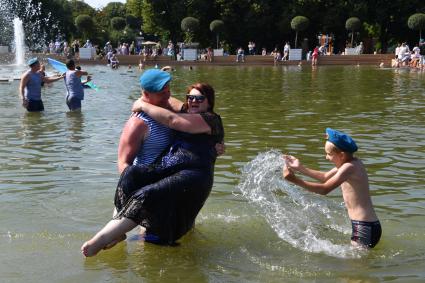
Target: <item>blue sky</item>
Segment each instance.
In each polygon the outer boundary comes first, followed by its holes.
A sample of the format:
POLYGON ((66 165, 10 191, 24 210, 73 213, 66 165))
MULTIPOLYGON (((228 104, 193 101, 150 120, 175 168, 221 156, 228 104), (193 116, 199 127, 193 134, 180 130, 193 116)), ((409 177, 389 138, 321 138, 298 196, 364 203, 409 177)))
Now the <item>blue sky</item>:
POLYGON ((112 1, 104 0, 84 0, 84 2, 95 8, 100 8, 105 6, 110 2, 120 2, 124 3, 127 1, 125 0, 116 0, 112 1))

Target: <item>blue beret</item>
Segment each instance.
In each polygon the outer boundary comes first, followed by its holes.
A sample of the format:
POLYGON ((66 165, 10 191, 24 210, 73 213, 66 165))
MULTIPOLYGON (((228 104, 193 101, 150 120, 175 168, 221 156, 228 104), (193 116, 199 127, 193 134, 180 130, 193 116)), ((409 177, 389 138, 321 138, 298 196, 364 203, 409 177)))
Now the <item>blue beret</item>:
POLYGON ((37 57, 33 57, 35 58, 32 58, 27 61, 27 65, 30 66, 38 62, 38 58, 37 57))
POLYGON ((332 143, 338 148, 342 151, 345 152, 353 153, 357 151, 359 149, 358 148, 354 140, 348 135, 344 133, 330 128, 326 128, 326 134, 328 135, 327 140, 332 143))
POLYGON ((140 83, 142 88, 148 92, 152 93, 156 93, 162 91, 162 90, 166 84, 170 82, 171 78, 171 76, 168 72, 162 71, 158 69, 149 69, 142 74, 140 78, 140 83))

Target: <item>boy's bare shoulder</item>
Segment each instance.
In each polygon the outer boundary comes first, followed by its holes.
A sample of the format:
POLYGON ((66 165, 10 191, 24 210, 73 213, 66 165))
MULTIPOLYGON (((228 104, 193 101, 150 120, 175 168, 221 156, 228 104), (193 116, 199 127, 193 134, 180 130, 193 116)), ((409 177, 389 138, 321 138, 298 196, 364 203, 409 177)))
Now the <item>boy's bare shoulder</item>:
POLYGON ((339 168, 338 169, 339 172, 356 173, 354 172, 362 171, 365 169, 363 164, 360 159, 354 158, 351 161, 347 162, 346 162, 339 168))

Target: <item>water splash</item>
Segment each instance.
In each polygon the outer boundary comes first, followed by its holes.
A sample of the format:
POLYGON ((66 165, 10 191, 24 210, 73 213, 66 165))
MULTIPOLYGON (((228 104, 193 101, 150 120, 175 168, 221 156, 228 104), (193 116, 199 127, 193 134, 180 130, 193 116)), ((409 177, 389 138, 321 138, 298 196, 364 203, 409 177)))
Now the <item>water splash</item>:
POLYGON ((336 203, 330 199, 319 195, 313 194, 289 184, 282 177, 282 170, 284 162, 281 153, 276 149, 260 154, 253 160, 245 165, 242 171, 241 181, 238 186, 244 197, 257 208, 258 212, 265 217, 267 222, 280 238, 294 247, 307 252, 322 253, 335 257, 346 258, 360 258, 364 252, 351 246, 349 238, 351 228, 343 204, 336 203))
POLYGON ((44 10, 40 1, 37 2, 24 0, 0 0, 0 45, 8 45, 13 50, 19 51, 19 49, 22 45, 27 46, 30 51, 43 51, 47 44, 48 35, 49 36, 63 37, 57 23, 51 20, 51 13, 44 10), (18 35, 23 37, 22 44, 16 42, 16 33, 22 31, 22 33, 18 35), (20 19, 23 28, 20 30, 16 28, 16 18, 20 19), (23 34, 24 29, 26 34, 23 34))
POLYGON ((14 33, 15 53, 15 63, 18 65, 24 65, 25 57, 25 35, 24 33, 22 21, 18 18, 14 18, 13 22, 14 24, 14 33))

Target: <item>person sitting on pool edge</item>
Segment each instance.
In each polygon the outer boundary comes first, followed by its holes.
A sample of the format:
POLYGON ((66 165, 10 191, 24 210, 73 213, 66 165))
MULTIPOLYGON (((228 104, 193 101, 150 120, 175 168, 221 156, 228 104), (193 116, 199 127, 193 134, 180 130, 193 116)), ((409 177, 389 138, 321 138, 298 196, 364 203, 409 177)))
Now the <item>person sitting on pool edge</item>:
POLYGON ((372 248, 379 242, 382 232, 380 223, 374 210, 369 191, 369 186, 367 173, 361 160, 353 156, 353 153, 357 151, 357 146, 354 140, 346 134, 329 128, 326 128, 327 140, 325 144, 326 159, 334 163, 336 167, 327 172, 316 171, 303 166, 296 157, 288 155, 284 155, 285 165, 283 171, 283 175, 284 179, 315 193, 325 195, 340 186, 347 211, 352 224, 352 230, 351 243, 356 246, 372 248), (305 181, 295 176, 295 171, 319 181, 320 183, 305 181))

